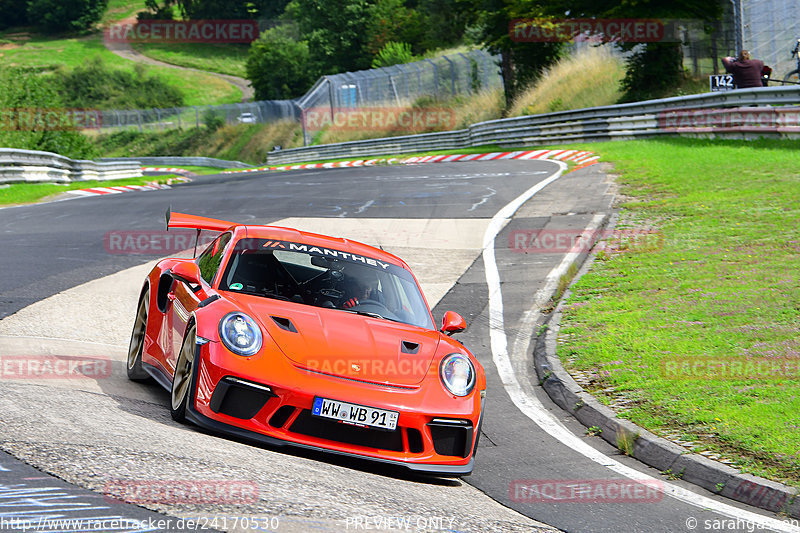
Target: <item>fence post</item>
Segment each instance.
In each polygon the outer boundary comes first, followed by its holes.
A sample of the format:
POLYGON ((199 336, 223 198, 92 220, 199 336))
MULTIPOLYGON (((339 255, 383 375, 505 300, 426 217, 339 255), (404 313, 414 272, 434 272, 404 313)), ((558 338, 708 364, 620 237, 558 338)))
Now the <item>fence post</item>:
POLYGON ((407 81, 408 75, 405 70, 404 70, 400 64, 396 65, 395 65, 400 72, 402 76, 404 89, 405 98, 407 101, 409 97, 408 90, 408 83, 407 81))
POLYGON ((143 131, 142 119, 140 110, 136 110, 137 119, 139 128, 139 132, 142 133, 143 131))
POLYGON ((440 56, 447 61, 450 66, 451 80, 451 96, 455 96, 456 94, 455 82, 456 78, 454 62, 445 55, 440 56))
POLYGON ((199 128, 200 126, 199 115, 199 111, 197 106, 191 106, 195 109, 196 121, 196 128, 200 129, 199 128))
POLYGON ((434 63, 429 59, 425 59, 425 61, 426 61, 432 65, 434 70, 434 75, 435 93, 438 97, 439 92, 438 75, 438 68, 436 64, 434 63))
MULTIPOLYGON (((460 55, 464 61, 466 68, 466 74, 465 81, 466 79, 467 92, 471 94, 473 87, 473 80, 477 80, 477 76, 473 73, 472 64, 469 58, 466 57, 462 52, 458 52, 458 55, 460 55)), ((475 66, 477 69, 477 62, 475 62, 475 66)))

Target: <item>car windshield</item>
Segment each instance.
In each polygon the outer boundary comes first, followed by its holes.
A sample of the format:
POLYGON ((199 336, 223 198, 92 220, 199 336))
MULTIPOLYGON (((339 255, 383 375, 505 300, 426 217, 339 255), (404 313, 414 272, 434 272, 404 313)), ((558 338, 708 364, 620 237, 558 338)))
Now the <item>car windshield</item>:
POLYGON ((220 290, 250 294, 314 306, 371 316, 430 329, 434 328, 428 308, 412 275, 404 268, 365 256, 306 244, 264 239, 245 238, 237 242, 220 283, 220 290))

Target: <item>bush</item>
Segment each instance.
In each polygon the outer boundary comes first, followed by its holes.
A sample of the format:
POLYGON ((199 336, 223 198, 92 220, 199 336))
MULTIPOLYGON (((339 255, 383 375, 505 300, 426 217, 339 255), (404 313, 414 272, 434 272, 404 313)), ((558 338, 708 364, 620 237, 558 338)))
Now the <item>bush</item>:
POLYGON ((385 45, 372 61, 372 68, 378 68, 407 63, 414 61, 414 57, 409 44, 405 43, 390 41, 385 45))
POLYGON ((40 27, 47 32, 76 31, 91 29, 93 25, 100 21, 107 7, 108 0, 28 0, 27 16, 30 23, 40 27))
POLYGON ((174 19, 174 11, 172 2, 166 2, 164 6, 158 4, 157 0, 145 0, 145 4, 146 10, 142 11, 137 14, 137 21, 154 20, 170 20, 174 19))
POLYGON ((211 108, 209 108, 204 112, 203 117, 203 122, 210 131, 215 131, 222 127, 225 123, 225 119, 223 115, 217 111, 211 108))
POLYGON ((67 105, 82 108, 117 109, 134 109, 179 107, 183 105, 183 96, 177 88, 168 85, 159 78, 147 76, 145 66, 136 65, 134 72, 118 69, 110 69, 100 58, 96 58, 84 66, 78 67, 71 71, 59 71, 54 74, 55 84, 67 105))
POLYGON ((626 62, 627 72, 621 84, 624 93, 621 102, 633 102, 662 97, 678 87, 683 79, 682 55, 680 45, 675 43, 648 43, 636 49, 630 55, 626 62))
POLYGON ((68 116, 64 111, 64 103, 47 78, 32 70, 18 67, 0 69, 0 108, 6 110, 0 119, 0 146, 14 148, 54 152, 73 158, 92 158, 96 156, 96 151, 87 138, 74 127, 74 123, 59 122, 57 128, 35 118, 43 111, 55 111, 60 120, 68 116))
POLYGON ((318 76, 311 69, 308 44, 295 38, 293 29, 289 26, 285 25, 266 30, 251 45, 246 66, 247 76, 255 91, 255 99, 260 100, 285 99, 297 97, 305 92, 318 76))

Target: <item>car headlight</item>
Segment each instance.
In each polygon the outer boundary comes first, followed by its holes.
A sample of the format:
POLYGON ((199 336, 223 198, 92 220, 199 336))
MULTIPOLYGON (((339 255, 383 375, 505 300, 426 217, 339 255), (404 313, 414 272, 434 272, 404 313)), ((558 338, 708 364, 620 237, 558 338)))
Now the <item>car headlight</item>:
POLYGON ((476 375, 474 366, 466 355, 459 353, 453 353, 444 357, 439 367, 440 378, 443 384, 448 391, 457 396, 466 396, 471 392, 475 385, 476 375))
POLYGON ((228 314, 220 321, 219 328, 220 337, 226 347, 234 353, 243 356, 251 356, 258 352, 262 345, 262 334, 260 329, 256 322, 246 314, 238 312, 233 312, 228 314))

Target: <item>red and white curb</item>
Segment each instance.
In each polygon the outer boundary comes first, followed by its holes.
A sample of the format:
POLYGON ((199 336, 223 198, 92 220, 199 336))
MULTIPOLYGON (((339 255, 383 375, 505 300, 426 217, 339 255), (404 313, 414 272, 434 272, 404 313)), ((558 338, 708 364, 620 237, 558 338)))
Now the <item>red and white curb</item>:
POLYGON ((600 158, 591 152, 574 150, 531 150, 527 151, 499 152, 476 154, 435 155, 405 158, 383 158, 364 160, 342 161, 341 162, 271 166, 222 172, 225 174, 306 169, 335 168, 370 166, 381 164, 413 164, 482 161, 503 160, 518 159, 516 160, 547 159, 575 162, 581 168, 597 162, 600 158))
POLYGON ((134 185, 105 187, 99 187, 67 191, 67 194, 70 194, 78 196, 92 196, 114 194, 135 191, 145 191, 165 189, 170 189, 170 185, 156 184, 154 185, 134 185))
MULTIPOLYGON (((102 187, 97 187, 67 191, 67 194, 71 194, 77 196, 93 196, 113 194, 135 191, 146 191, 166 189, 170 189, 172 183, 184 183, 193 181, 187 177, 175 177, 168 180, 167 184, 161 184, 153 183, 145 185, 135 185, 102 187)), ((181 174, 184 176, 195 176, 196 174, 188 170, 177 168, 155 167, 142 167, 142 172, 167 172, 175 174, 181 174)))

